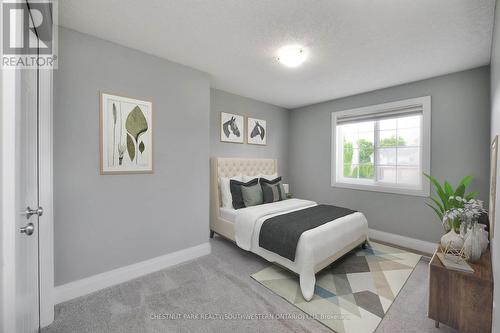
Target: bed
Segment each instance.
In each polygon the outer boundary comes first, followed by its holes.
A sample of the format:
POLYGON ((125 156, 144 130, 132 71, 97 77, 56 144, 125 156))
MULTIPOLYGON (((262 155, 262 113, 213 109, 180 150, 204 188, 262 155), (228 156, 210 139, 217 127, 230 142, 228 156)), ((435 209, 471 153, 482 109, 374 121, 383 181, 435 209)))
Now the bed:
POLYGON ((315 281, 315 274, 358 246, 363 245, 368 241, 368 224, 364 215, 357 211, 303 232, 298 240, 294 261, 259 246, 259 236, 263 224, 275 217, 318 206, 316 202, 299 199, 291 199, 239 209, 222 208, 219 184, 219 177, 232 177, 240 174, 257 177, 263 174, 276 174, 278 170, 277 161, 272 159, 221 158, 216 157, 211 159, 210 230, 211 237, 216 233, 234 242, 241 248, 254 253, 299 275, 301 291, 305 300, 310 301, 314 295, 315 281))

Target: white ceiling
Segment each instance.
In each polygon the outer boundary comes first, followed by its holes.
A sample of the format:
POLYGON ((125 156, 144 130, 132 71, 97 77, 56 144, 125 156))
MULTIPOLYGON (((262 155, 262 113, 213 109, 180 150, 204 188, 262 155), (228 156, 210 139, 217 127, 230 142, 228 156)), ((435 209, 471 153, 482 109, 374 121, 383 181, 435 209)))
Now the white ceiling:
POLYGON ((494 0, 146 0, 63 0, 58 2, 61 25, 186 65, 210 73, 213 87, 288 108, 292 108, 480 66, 489 63, 492 35, 494 0), (311 56, 304 65, 295 69, 283 67, 275 59, 275 53, 281 46, 292 43, 305 45, 311 56))

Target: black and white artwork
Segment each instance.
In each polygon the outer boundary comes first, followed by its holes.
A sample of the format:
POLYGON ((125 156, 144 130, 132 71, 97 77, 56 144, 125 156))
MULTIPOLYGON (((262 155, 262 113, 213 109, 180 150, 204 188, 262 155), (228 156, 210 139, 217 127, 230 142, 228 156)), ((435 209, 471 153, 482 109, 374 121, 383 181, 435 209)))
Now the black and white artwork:
POLYGON ((221 124, 220 135, 221 141, 225 142, 240 143, 244 143, 244 117, 240 115, 222 112, 221 113, 221 124))
POLYGON ((152 104, 151 102, 120 96, 105 93, 101 93, 101 118, 100 122, 101 126, 101 174, 126 173, 150 173, 153 171, 152 130, 152 104))
POLYGON ((248 136, 247 141, 249 144, 266 145, 267 131, 266 124, 266 120, 257 119, 249 117, 247 123, 247 130, 248 136))

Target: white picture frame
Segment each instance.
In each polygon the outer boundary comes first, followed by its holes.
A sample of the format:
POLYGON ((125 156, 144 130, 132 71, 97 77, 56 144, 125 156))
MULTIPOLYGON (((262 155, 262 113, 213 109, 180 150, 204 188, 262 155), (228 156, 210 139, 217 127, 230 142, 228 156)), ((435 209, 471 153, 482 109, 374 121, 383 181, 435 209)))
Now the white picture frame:
POLYGON ((498 134, 493 140, 491 145, 490 154, 490 183, 489 220, 490 224, 489 228, 489 232, 490 240, 494 238, 495 217, 496 211, 496 189, 498 162, 498 134))
POLYGON ((267 134, 268 136, 267 128, 267 124, 266 120, 247 117, 247 143, 255 145, 267 145, 267 134))
POLYGON ((244 116, 232 113, 220 112, 220 141, 223 142, 235 143, 244 144, 244 116))
POLYGON ((102 92, 100 94, 100 170, 102 175, 113 174, 142 173, 153 173, 153 117, 152 102, 119 95, 102 92))

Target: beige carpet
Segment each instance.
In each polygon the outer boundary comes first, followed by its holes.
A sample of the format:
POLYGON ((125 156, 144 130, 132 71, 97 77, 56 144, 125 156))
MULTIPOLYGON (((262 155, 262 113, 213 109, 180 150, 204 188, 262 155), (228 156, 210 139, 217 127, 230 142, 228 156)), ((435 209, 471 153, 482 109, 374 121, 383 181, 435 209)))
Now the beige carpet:
POLYGON ((375 331, 384 316, 413 271, 422 256, 412 253, 373 242, 370 247, 353 251, 318 274, 316 280, 315 293, 312 300, 308 302, 304 300, 301 293, 298 276, 275 265, 270 266, 252 275, 254 279, 303 311, 311 318, 315 319, 339 333, 371 333, 375 331))
MULTIPOLYGON (((143 332, 147 333, 182 332, 190 333, 197 332, 267 332, 280 333, 295 332, 332 333, 330 329, 316 320, 297 317, 305 313, 256 281, 249 275, 270 266, 265 260, 249 252, 243 251, 234 244, 219 237, 211 240, 212 253, 208 256, 161 271, 82 297, 57 305, 54 323, 48 327, 43 329, 42 333, 128 333, 143 332), (246 320, 242 319, 224 320, 153 319, 152 315, 178 313, 286 314, 290 318, 278 318, 271 320, 256 319, 246 320)), ((434 321, 427 318, 428 262, 421 260, 378 327, 375 333, 457 333, 443 324, 439 329, 434 327, 434 321)))

